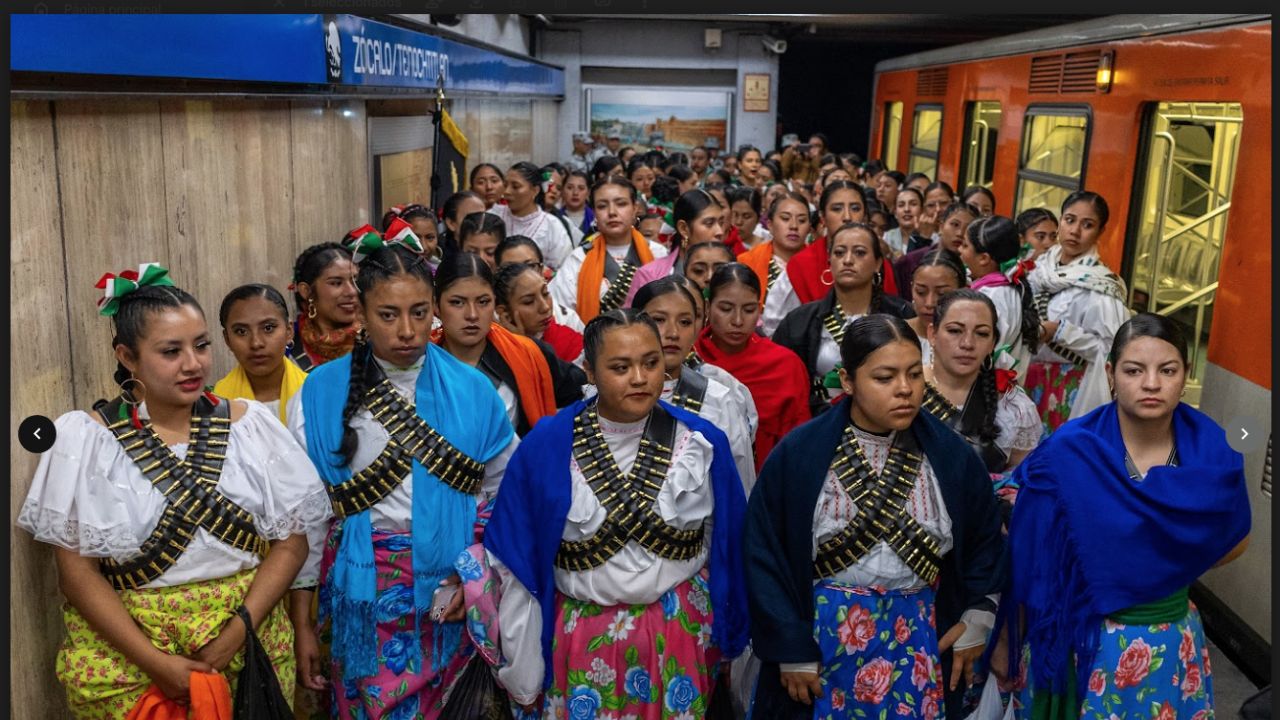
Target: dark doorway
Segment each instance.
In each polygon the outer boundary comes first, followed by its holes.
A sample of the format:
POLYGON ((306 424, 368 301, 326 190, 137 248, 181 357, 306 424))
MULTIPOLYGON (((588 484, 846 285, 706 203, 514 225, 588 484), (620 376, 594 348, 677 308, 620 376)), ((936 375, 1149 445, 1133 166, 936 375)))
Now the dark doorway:
POLYGON ((900 42, 879 44, 856 41, 832 40, 804 40, 797 37, 780 59, 778 131, 775 143, 786 133, 798 133, 803 143, 811 132, 822 131, 828 136, 833 152, 854 152, 865 160, 868 145, 875 64, 880 61, 939 47, 945 43, 912 43, 900 42))

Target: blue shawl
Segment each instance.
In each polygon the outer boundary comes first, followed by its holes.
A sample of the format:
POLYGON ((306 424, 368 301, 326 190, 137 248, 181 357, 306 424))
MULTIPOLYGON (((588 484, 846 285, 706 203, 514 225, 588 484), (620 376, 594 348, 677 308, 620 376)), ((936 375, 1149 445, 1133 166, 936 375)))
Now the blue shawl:
MULTIPOLYGON (((554 560, 560 544, 571 501, 570 465, 574 418, 587 406, 587 401, 580 401, 539 422, 522 442, 509 463, 484 537, 485 548, 497 556, 540 604, 542 617, 542 647, 545 669, 543 688, 549 687, 552 677, 552 638, 555 621, 555 600, 554 560)), ((709 586, 713 609, 713 639, 726 659, 736 657, 746 645, 748 636, 746 598, 740 546, 746 501, 726 435, 714 425, 694 414, 660 401, 661 407, 691 430, 698 432, 712 444, 714 453, 710 476, 714 501, 709 558, 709 586)))
MULTIPOLYGON (((414 402, 418 414, 460 451, 479 462, 487 462, 508 446, 514 434, 502 402, 489 380, 433 344, 428 344, 423 367, 417 379, 414 402)), ((348 678, 371 677, 377 672, 376 616, 388 610, 379 606, 369 510, 342 519, 340 543, 332 570, 335 590, 330 602, 333 627, 332 653, 342 662, 348 678)), ((477 511, 476 498, 447 486, 415 460, 412 473, 412 520, 413 608, 416 631, 421 616, 430 610, 433 594, 440 582, 454 572, 454 559, 472 543, 477 511)), ((351 478, 352 472, 338 453, 344 429, 343 415, 351 374, 351 353, 313 369, 301 389, 308 454, 324 481, 336 486, 351 478)), ((443 666, 456 651, 461 636, 459 623, 436 623, 432 664, 443 666)), ((411 659, 421 660, 421 649, 415 642, 410 648, 411 659)))
POLYGON ((1010 666, 1015 673, 1021 653, 1014 613, 1020 606, 1025 614, 1026 641, 1031 645, 1031 684, 1047 692, 1064 693, 1067 686, 1067 663, 1074 649, 1078 688, 1087 687, 1088 675, 1097 650, 1103 618, 1132 606, 1156 601, 1188 586, 1246 537, 1250 527, 1250 511, 1241 456, 1227 445, 1224 430, 1209 417, 1182 403, 1175 409, 1172 422, 1179 465, 1153 467, 1141 483, 1129 479, 1116 407, 1114 401, 1064 425, 1020 464, 1013 477, 1021 485, 1011 522, 1008 544, 1012 565, 1010 591, 1001 604, 1001 622, 1010 626, 1010 666))

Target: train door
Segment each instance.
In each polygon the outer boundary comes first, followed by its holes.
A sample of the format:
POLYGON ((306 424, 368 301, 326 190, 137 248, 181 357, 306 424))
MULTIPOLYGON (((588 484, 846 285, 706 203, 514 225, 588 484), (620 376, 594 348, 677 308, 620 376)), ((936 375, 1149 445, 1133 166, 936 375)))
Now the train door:
POLYGON ((995 101, 974 101, 967 103, 965 119, 966 143, 961 163, 960 181, 957 187, 957 191, 977 184, 990 190, 992 184, 994 169, 994 161, 1001 118, 1001 104, 995 101))
POLYGON ((1136 311, 1147 311, 1172 317, 1186 329, 1191 370, 1185 400, 1194 406, 1199 404, 1222 247, 1225 237, 1243 119, 1240 103, 1163 102, 1150 106, 1143 127, 1143 155, 1138 158, 1138 182, 1129 222, 1125 279, 1130 289, 1129 306, 1136 311))
POLYGON ((900 144, 903 113, 903 103, 898 101, 885 103, 882 132, 881 149, 881 159, 886 169, 891 170, 898 170, 898 156, 900 144))
POLYGON ((919 172, 929 177, 931 181, 937 179, 939 149, 942 127, 942 105, 915 105, 914 111, 907 174, 919 172))

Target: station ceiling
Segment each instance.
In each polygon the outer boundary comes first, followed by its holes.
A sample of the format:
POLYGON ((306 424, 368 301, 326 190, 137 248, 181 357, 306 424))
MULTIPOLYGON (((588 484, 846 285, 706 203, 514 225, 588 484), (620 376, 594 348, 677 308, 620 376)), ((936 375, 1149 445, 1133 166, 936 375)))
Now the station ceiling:
POLYGON ((539 16, 552 27, 606 21, 632 20, 650 23, 663 20, 704 22, 724 29, 759 29, 792 42, 837 42, 866 41, 880 43, 896 41, 913 44, 932 44, 941 47, 1087 20, 1100 15, 1074 14, 950 14, 901 13, 895 14, 708 14, 673 15, 633 14, 556 14, 539 16))

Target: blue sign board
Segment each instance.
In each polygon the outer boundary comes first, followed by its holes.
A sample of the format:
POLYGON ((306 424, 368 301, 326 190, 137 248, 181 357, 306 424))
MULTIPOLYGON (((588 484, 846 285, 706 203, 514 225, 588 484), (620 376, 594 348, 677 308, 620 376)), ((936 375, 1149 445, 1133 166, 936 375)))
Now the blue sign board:
POLYGON ((443 70, 446 92, 475 92, 549 96, 564 96, 564 71, 553 66, 350 15, 153 14, 11 15, 10 70, 114 76, 153 77, 381 88, 434 88, 443 70))

